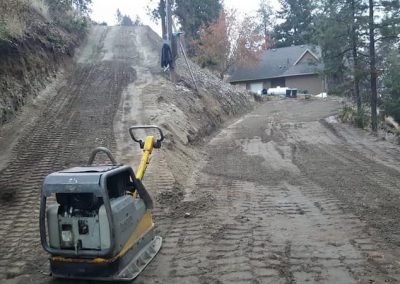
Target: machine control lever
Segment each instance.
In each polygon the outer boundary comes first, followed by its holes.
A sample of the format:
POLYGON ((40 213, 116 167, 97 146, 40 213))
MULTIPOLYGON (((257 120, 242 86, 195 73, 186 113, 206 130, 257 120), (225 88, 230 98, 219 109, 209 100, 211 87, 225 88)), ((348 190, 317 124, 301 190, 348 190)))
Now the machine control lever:
POLYGON ((143 149, 145 144, 143 140, 142 139, 138 139, 135 135, 135 130, 144 129, 154 129, 158 131, 159 133, 159 137, 155 142, 153 147, 157 149, 160 148, 161 148, 161 143, 164 139, 164 135, 162 131, 158 126, 152 125, 143 125, 141 126, 134 126, 129 128, 129 132, 131 137, 135 142, 139 143, 141 149, 143 149))
POLYGON ((94 150, 93 151, 91 154, 88 162, 88 166, 91 166, 93 163, 97 154, 101 152, 106 154, 112 163, 112 165, 118 165, 117 161, 115 159, 112 154, 110 150, 104 147, 99 147, 94 150))

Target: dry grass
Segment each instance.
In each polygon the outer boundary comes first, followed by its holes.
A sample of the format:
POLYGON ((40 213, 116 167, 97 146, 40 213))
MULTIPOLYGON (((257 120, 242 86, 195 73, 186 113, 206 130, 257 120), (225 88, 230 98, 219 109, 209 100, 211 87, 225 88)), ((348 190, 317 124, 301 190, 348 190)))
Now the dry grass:
POLYGON ((21 18, 21 15, 16 15, 11 14, 6 16, 6 22, 5 29, 8 35, 9 35, 15 38, 19 38, 23 36, 25 32, 26 28, 26 24, 25 20, 21 18))
POLYGON ((34 11, 42 16, 47 20, 50 20, 48 8, 44 0, 0 0, 0 40, 8 41, 12 39, 17 39, 23 37, 26 32, 26 29, 30 20, 31 20, 27 12, 30 10, 34 11))
POLYGON ((23 16, 26 5, 25 1, 17 0, 9 0, 7 1, 0 1, 0 39, 8 41, 12 38, 18 38, 23 37, 26 26, 26 21, 23 16))
POLYGON ((39 14, 43 16, 45 19, 49 21, 50 19, 49 13, 49 9, 47 5, 44 0, 27 0, 28 4, 39 14))

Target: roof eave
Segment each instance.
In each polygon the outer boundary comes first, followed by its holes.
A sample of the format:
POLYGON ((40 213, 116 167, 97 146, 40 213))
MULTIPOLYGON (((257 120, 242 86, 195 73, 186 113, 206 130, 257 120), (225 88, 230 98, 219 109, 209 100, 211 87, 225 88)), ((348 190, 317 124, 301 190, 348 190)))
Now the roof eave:
POLYGON ((255 81, 266 80, 279 78, 294 77, 299 76, 316 75, 319 73, 317 72, 314 72, 310 73, 306 73, 292 74, 284 76, 280 75, 281 76, 269 77, 263 78, 265 77, 254 79, 248 79, 232 80, 228 82, 230 83, 247 82, 255 81))

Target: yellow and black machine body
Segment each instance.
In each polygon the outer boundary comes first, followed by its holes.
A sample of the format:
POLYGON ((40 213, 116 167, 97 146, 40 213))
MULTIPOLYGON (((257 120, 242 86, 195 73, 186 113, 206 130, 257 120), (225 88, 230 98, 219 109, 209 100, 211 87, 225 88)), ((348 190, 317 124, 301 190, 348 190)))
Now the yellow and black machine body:
POLYGON ((137 126, 128 129, 132 139, 139 144, 143 151, 142 159, 136 175, 131 167, 118 164, 108 149, 100 147, 94 150, 89 159, 88 165, 69 169, 50 174, 45 179, 41 194, 40 219, 40 231, 42 247, 50 254, 50 267, 53 277, 64 278, 114 281, 130 281, 137 277, 155 256, 161 248, 162 238, 155 235, 152 215, 153 201, 142 183, 143 176, 150 161, 150 157, 154 148, 160 148, 164 137, 162 130, 156 126, 137 126), (147 136, 144 141, 136 138, 138 129, 146 129, 158 131, 159 137, 147 136), (105 153, 112 163, 105 165, 93 165, 97 153, 105 153))

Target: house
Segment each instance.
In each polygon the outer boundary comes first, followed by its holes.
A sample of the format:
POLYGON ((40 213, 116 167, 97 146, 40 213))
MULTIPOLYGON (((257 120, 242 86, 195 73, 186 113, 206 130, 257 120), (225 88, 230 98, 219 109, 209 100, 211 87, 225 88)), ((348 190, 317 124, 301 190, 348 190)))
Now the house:
POLYGON ((326 84, 324 79, 320 74, 323 69, 323 64, 321 61, 321 53, 320 48, 307 45, 293 46, 275 49, 269 49, 264 51, 260 62, 255 65, 239 68, 233 72, 228 80, 231 84, 240 86, 254 92, 260 93, 261 90, 271 88, 282 87, 297 88, 300 93, 319 94, 326 91, 326 84))

